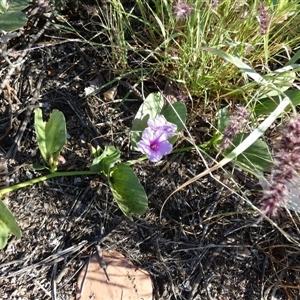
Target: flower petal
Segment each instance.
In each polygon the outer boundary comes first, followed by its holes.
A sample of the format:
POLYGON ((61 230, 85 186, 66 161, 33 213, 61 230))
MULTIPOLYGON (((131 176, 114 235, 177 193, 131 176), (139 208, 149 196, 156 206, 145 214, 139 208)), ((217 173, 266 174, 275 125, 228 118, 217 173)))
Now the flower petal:
POLYGON ((147 155, 150 161, 155 162, 160 161, 163 156, 164 155, 169 154, 172 150, 172 145, 167 139, 168 136, 164 130, 159 130, 155 131, 149 127, 143 131, 142 136, 142 140, 137 143, 137 148, 143 153, 147 155))
POLYGON ((155 131, 159 130, 163 130, 167 136, 168 137, 174 136, 176 134, 177 126, 177 125, 167 121, 163 115, 159 115, 153 120, 148 120, 148 122, 147 123, 150 128, 155 131))

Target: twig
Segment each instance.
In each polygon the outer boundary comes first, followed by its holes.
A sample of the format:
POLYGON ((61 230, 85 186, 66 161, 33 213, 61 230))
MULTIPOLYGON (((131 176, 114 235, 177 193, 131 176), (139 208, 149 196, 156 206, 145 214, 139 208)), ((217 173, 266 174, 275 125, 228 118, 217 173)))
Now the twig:
MULTIPOLYGON (((10 274, 4 274, 0 276, 0 279, 9 278, 19 275, 24 274, 24 272, 27 272, 31 270, 40 266, 49 265, 51 265, 65 259, 67 255, 68 256, 81 250, 87 243, 87 241, 83 241, 76 246, 72 246, 57 253, 53 254, 41 261, 28 266, 21 269, 17 271, 9 273, 10 274)), ((15 262, 15 263, 19 262, 19 260, 13 262, 15 262)), ((2 265, 0 265, 1 269, 2 265)))
MULTIPOLYGON (((5 78, 0 87, 0 95, 2 94, 3 90, 6 86, 17 67, 21 65, 24 61, 26 54, 27 56, 27 51, 25 51, 21 53, 21 54, 18 58, 16 63, 14 64, 12 64, 9 60, 10 69, 7 74, 5 78)), ((46 22, 43 28, 34 36, 33 36, 32 40, 28 43, 27 48, 28 49, 32 47, 32 46, 40 37, 50 25, 51 23, 51 21, 47 21, 49 22, 46 22)), ((2 47, 2 55, 7 58, 7 54, 3 50, 4 48, 2 47)))
POLYGON ((44 76, 44 72, 40 72, 39 80, 36 87, 35 93, 30 102, 24 119, 20 128, 19 129, 17 134, 15 138, 15 142, 10 148, 8 152, 6 153, 5 158, 9 158, 14 157, 20 145, 21 140, 23 136, 28 123, 33 110, 35 106, 35 104, 39 98, 41 88, 44 76))
POLYGON ((100 246, 100 245, 97 244, 96 247, 96 252, 98 261, 105 274, 108 281, 110 281, 109 274, 108 276, 106 264, 103 257, 102 250, 100 246))

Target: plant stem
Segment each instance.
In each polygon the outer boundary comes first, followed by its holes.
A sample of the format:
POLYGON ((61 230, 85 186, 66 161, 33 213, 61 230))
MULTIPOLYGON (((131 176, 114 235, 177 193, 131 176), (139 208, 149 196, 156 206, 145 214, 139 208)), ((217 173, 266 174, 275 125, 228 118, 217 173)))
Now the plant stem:
POLYGON ((53 178, 57 177, 74 176, 92 175, 96 175, 98 174, 97 172, 89 171, 69 171, 67 172, 55 172, 39 177, 20 183, 17 184, 6 188, 0 189, 0 198, 4 195, 12 191, 14 191, 25 187, 34 184, 53 178))
MULTIPOLYGON (((65 172, 54 172, 40 177, 34 178, 25 182, 19 183, 15 185, 0 189, 0 198, 1 200, 2 196, 10 192, 15 191, 22 188, 53 178, 57 177, 76 176, 91 175, 95 175, 99 174, 98 172, 88 171, 69 171, 65 172)), ((193 146, 189 146, 191 147, 187 147, 179 149, 173 150, 172 153, 184 152, 193 150, 196 148, 193 146)), ((126 164, 130 166, 145 160, 148 156, 144 156, 136 160, 130 161, 129 160, 126 164)))
POLYGON ((135 160, 131 160, 124 163, 129 166, 133 165, 137 163, 139 163, 147 159, 147 158, 146 154, 145 156, 143 156, 135 160))

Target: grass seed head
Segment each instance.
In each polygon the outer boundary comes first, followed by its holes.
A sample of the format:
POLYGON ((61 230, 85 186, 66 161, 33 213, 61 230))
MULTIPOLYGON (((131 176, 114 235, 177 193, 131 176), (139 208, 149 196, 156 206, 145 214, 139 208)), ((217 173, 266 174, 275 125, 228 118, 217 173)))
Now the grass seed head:
POLYGON ((182 19, 186 19, 190 16, 192 12, 192 8, 190 4, 187 3, 180 0, 178 0, 175 4, 174 8, 174 12, 175 18, 179 20, 182 19))
POLYGON ((289 191, 288 184, 292 184, 296 181, 297 173, 300 169, 300 117, 299 116, 290 119, 282 128, 281 133, 281 141, 274 147, 275 155, 275 161, 271 175, 270 185, 265 189, 261 201, 263 214, 273 217, 277 215, 279 207, 286 207, 289 201, 288 196, 289 191))
POLYGON ((219 0, 212 0, 211 2, 211 6, 212 8, 216 8, 219 4, 219 0))
POLYGON ((233 139, 236 135, 242 131, 246 123, 249 116, 249 113, 246 108, 241 105, 236 105, 236 110, 230 119, 230 123, 225 130, 223 142, 220 147, 221 152, 225 150, 230 146, 233 139))
POLYGON ((270 19, 269 14, 264 3, 261 3, 258 10, 259 11, 259 15, 260 31, 261 35, 265 35, 267 33, 269 25, 270 19))

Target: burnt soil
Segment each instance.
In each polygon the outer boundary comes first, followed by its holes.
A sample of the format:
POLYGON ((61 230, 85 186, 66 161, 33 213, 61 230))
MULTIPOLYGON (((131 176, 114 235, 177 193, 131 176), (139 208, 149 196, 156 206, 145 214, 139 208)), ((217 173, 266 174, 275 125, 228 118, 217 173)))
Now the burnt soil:
MULTIPOLYGON (((254 183, 249 176, 238 171, 232 172, 232 166, 197 181, 176 193, 163 205, 167 197, 179 186, 206 168, 195 151, 170 155, 157 164, 144 161, 132 167, 145 189, 149 198, 149 208, 146 214, 129 221, 122 213, 115 202, 105 181, 99 176, 63 177, 50 180, 10 193, 6 200, 21 227, 23 235, 21 239, 10 237, 7 245, 0 253, 0 299, 51 299, 68 300, 75 299, 77 274, 98 244, 103 249, 115 249, 122 253, 136 265, 145 269, 151 274, 155 299, 265 299, 299 299, 299 248, 287 240, 281 232, 259 216, 237 193, 244 193, 255 205, 259 195, 252 190, 254 183), (230 175, 239 185, 239 191, 230 180, 230 175)), ((103 49, 86 43, 77 35, 53 24, 66 25, 62 18, 47 23, 52 16, 49 9, 33 5, 26 12, 29 18, 28 25, 6 44, 9 63, 3 56, 0 60, 1 66, 0 130, 2 158, 2 164, 7 164, 6 182, 11 186, 46 173, 31 169, 29 164, 42 162, 34 132, 34 108, 41 107, 46 117, 54 109, 58 109, 64 113, 67 122, 68 140, 62 154, 67 162, 58 170, 88 170, 92 160, 90 147, 112 145, 120 149, 122 161, 137 159, 141 155, 131 150, 129 137, 132 121, 142 101, 138 91, 130 88, 136 81, 136 77, 126 76, 96 93, 86 96, 85 91, 95 82, 102 85, 117 77, 103 49), (117 87, 117 92, 114 97, 104 96, 105 91, 117 87)), ((82 5, 77 11, 69 7, 60 13, 88 39, 90 32, 85 30, 90 22, 89 6, 82 5)), ((298 217, 283 213, 277 224, 299 242, 298 217)), ((198 114, 199 118, 187 123, 189 131, 198 144, 206 139, 200 128, 210 127, 203 121, 208 116, 198 114)), ((164 88, 168 81, 161 76, 148 78, 144 86, 145 95, 164 88)), ((183 99, 187 105, 189 114, 195 113, 189 99, 183 99)), ((178 140, 177 148, 189 145, 182 139, 178 140)))

